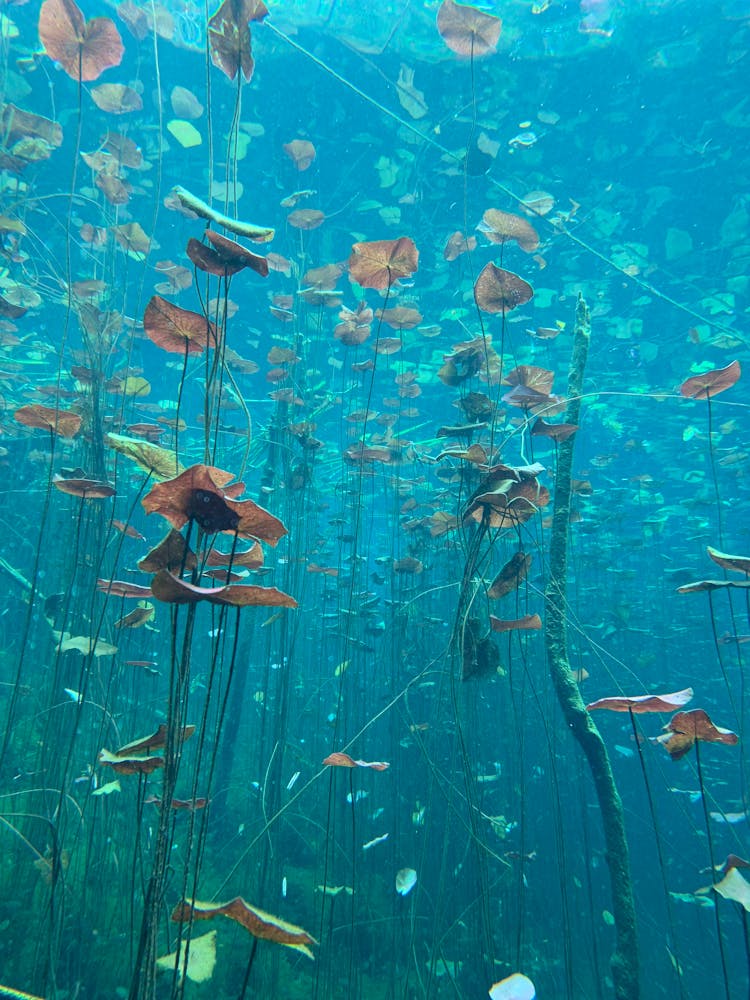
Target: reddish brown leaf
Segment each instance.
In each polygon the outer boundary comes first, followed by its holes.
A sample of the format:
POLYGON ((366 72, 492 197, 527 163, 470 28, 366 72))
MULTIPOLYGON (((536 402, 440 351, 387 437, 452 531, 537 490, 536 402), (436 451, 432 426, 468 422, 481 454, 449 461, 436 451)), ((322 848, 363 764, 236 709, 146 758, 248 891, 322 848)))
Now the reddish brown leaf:
POLYGON ((254 64, 251 47, 250 21, 261 21, 269 12, 261 0, 224 0, 216 12, 208 20, 208 39, 212 62, 232 81, 241 70, 246 82, 253 76, 254 64))
POLYGON ((151 587, 138 585, 123 581, 101 579, 97 579, 97 590, 116 596, 129 599, 142 599, 153 596, 151 587))
POLYGON ((46 407, 40 404, 32 404, 20 408, 14 412, 14 419, 19 423, 27 427, 52 431, 66 438, 73 438, 80 429, 82 421, 80 415, 67 411, 63 411, 46 407))
POLYGON ((116 492, 115 488, 108 483, 94 480, 66 478, 55 475, 53 479, 53 484, 59 491, 86 499, 100 499, 114 496, 116 492))
POLYGON ((601 698, 585 706, 587 711, 602 709, 618 712, 631 712, 635 714, 642 714, 652 712, 672 712, 688 703, 692 698, 694 693, 691 687, 671 694, 659 695, 646 695, 629 697, 623 696, 616 696, 601 698))
POLYGON ((165 762, 162 756, 144 756, 120 757, 103 748, 99 754, 98 759, 100 764, 111 767, 118 773, 125 774, 150 774, 156 770, 164 767, 165 762))
POLYGON ((750 581, 704 580, 689 583, 676 588, 676 592, 682 594, 707 591, 718 589, 734 588, 745 589, 750 588, 750 581))
POLYGON ((296 139, 291 142, 284 144, 283 148, 285 152, 293 161, 298 171, 303 171, 309 168, 316 156, 316 151, 313 143, 307 140, 296 139))
POLYGON ((138 562, 138 568, 144 573, 155 573, 162 569, 166 569, 178 574, 184 570, 193 570, 197 565, 197 559, 195 553, 186 546, 184 537, 175 528, 171 528, 167 535, 138 562))
POLYGON ((738 743, 739 737, 734 732, 715 725, 703 709, 695 709, 687 712, 677 713, 664 728, 666 733, 656 738, 657 742, 661 743, 674 761, 684 756, 692 747, 696 740, 734 745, 738 743))
POLYGON ((710 546, 707 546, 707 553, 713 561, 723 568, 732 571, 743 573, 747 576, 750 576, 750 557, 731 555, 722 552, 710 546))
POLYGON ((500 632, 515 630, 538 630, 542 628, 542 622, 539 614, 530 614, 516 620, 501 620, 492 615, 489 616, 490 626, 493 631, 500 632))
POLYGON ((104 70, 117 65, 121 62, 124 50, 120 36, 114 23, 108 17, 97 17, 85 22, 82 12, 72 0, 45 0, 40 10, 38 30, 40 38, 48 56, 59 63, 68 75, 77 80, 90 81, 99 77, 104 70))
POLYGON ((718 394, 731 387, 737 382, 741 374, 741 368, 739 362, 735 360, 725 367, 720 369, 716 369, 688 378, 680 387, 680 392, 684 397, 699 399, 708 398, 718 394))
POLYGON ((502 244, 511 241, 515 241, 521 249, 528 253, 532 253, 539 247, 539 238, 537 232, 526 220, 521 217, 492 208, 489 208, 483 215, 482 221, 477 228, 481 232, 493 243, 502 244))
POLYGON ((508 561, 495 578, 487 593, 489 599, 498 599, 510 593, 518 588, 527 575, 532 559, 531 555, 519 551, 508 561))
POLYGON ((315 209, 298 209, 291 212, 287 218, 288 224, 296 228, 304 230, 311 230, 319 227, 325 220, 325 215, 322 211, 315 209))
POLYGON ((206 588, 194 585, 178 578, 167 570, 160 570, 152 579, 152 590, 155 598, 165 603, 182 604, 191 604, 203 600, 216 604, 230 605, 239 607, 252 606, 297 607, 297 603, 291 596, 276 589, 247 585, 225 586, 206 588))
POLYGON ((348 261, 349 279, 365 288, 380 289, 388 289, 397 280, 411 276, 418 268, 419 252, 413 241, 406 236, 395 240, 355 243, 352 248, 352 253, 348 261))
POLYGON ((255 254, 233 241, 207 228, 204 235, 213 244, 213 249, 194 238, 190 238, 187 247, 187 254, 196 267, 206 272, 219 276, 231 276, 248 267, 265 278, 269 272, 266 258, 255 254))
POLYGON ((481 310, 491 313, 506 313, 517 307, 530 301, 533 296, 533 288, 525 281, 516 274, 498 267, 492 262, 488 262, 477 277, 474 288, 474 296, 476 304, 481 310))
POLYGON ((566 440, 570 437, 579 429, 578 425, 568 424, 562 423, 557 425, 548 423, 539 417, 532 427, 531 434, 535 436, 544 436, 559 442, 566 440))
POLYGON ((202 315, 184 309, 157 295, 151 298, 145 310, 143 321, 146 334, 158 346, 171 353, 187 354, 199 354, 209 346, 216 346, 216 327, 202 315))
POLYGON ((256 542, 246 551, 235 548, 233 554, 219 552, 215 547, 210 549, 207 555, 207 566, 228 566, 231 560, 232 567, 244 567, 252 569, 256 569, 263 565, 264 556, 260 543, 256 542))
POLYGON ((227 486, 233 477, 231 473, 204 465, 194 465, 177 477, 155 485, 141 502, 147 513, 158 512, 178 529, 192 519, 206 532, 228 531, 235 532, 242 537, 254 537, 273 546, 287 533, 282 522, 251 500, 239 501, 232 499, 241 485, 227 486))
POLYGON ((448 47, 458 55, 476 58, 493 53, 499 39, 502 23, 500 18, 483 12, 474 7, 457 3, 452 0, 444 0, 438 11, 437 22, 438 31, 448 47))
MULTIPOLYGON (((121 747, 115 751, 113 756, 120 757, 132 757, 133 755, 145 753, 151 750, 160 749, 166 746, 168 733, 168 727, 163 722, 152 735, 135 740, 121 747)), ((176 741, 183 744, 195 734, 196 725, 187 725, 182 728, 181 733, 177 734, 176 741)))
POLYGON ((211 919, 218 916, 224 916, 240 924, 255 937, 273 941, 297 950, 312 959, 314 957, 309 945, 319 943, 302 928, 286 922, 251 905, 239 896, 226 903, 210 903, 187 899, 180 902, 171 913, 171 920, 180 923, 211 919))
POLYGON ((443 254, 445 260, 452 261, 458 258, 461 254, 473 251, 476 247, 477 243, 476 238, 472 236, 467 238, 462 232, 456 231, 449 238, 445 246, 443 254))
POLYGON ((376 315, 385 323, 395 329, 401 330, 413 328, 423 321, 423 315, 414 307, 405 305, 400 305, 395 307, 384 310, 377 310, 376 315))
POLYGON ((391 765, 387 762, 368 762, 361 760, 356 760, 347 754, 342 752, 334 752, 324 759, 322 763, 329 766, 338 766, 351 768, 358 767, 369 768, 375 770, 382 771, 386 769, 391 765))

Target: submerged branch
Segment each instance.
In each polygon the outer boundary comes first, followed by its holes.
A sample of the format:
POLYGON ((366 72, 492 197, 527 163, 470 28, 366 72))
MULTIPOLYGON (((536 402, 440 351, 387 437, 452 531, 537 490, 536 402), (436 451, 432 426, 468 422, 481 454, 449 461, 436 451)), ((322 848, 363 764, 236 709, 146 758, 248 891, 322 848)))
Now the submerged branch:
MULTIPOLYGON (((621 800, 614 779, 606 746, 595 724, 586 710, 568 660, 565 608, 565 591, 567 575, 567 541, 570 512, 571 485, 574 437, 559 443, 555 478, 554 507, 550 553, 550 576, 545 592, 545 639, 550 672, 559 702, 566 721, 588 761, 600 807, 606 846, 606 858, 609 869, 617 940, 611 962, 616 1000, 639 1000, 637 931, 629 864, 629 855, 621 800)), ((569 400, 564 419, 566 423, 579 424, 582 385, 590 338, 590 318, 585 301, 579 295, 568 388, 569 400)))

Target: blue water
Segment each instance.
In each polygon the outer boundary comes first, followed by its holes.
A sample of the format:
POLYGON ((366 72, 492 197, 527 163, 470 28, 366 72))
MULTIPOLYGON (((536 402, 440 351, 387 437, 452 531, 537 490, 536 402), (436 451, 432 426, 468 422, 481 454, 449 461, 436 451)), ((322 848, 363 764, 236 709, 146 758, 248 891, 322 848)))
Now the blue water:
POLYGON ((740 2, 505 2, 457 8, 475 39, 462 56, 439 33, 451 3, 288 2, 214 7, 191 1, 4 5, 0 306, 0 538, 0 987, 52 1000, 171 997, 478 998, 514 972, 530 977, 540 999, 621 1000, 610 969, 620 914, 612 897, 602 810, 589 766, 558 701, 545 644, 545 592, 562 595, 577 711, 598 698, 695 691, 685 710, 702 709, 730 735, 673 759, 656 740, 671 715, 594 712, 622 803, 639 945, 625 951, 644 998, 744 998, 748 993, 747 890, 741 866, 729 874, 745 905, 714 892, 727 855, 748 857, 745 673, 750 625, 745 573, 713 562, 706 549, 748 555, 747 365, 750 11, 740 2), (551 575, 556 468, 565 446, 531 432, 538 418, 563 423, 579 296, 589 307, 591 334, 575 434, 566 579, 551 575), (136 565, 170 530, 164 512, 145 513, 159 481, 204 464, 228 474, 199 473, 216 521, 201 522, 191 488, 170 507, 198 565, 179 554, 168 564, 181 597, 107 594, 108 580, 149 588, 153 576, 136 565), (267 261, 225 279, 193 268, 187 241, 203 239, 210 226, 267 261), (239 575, 234 586, 276 588, 293 607, 226 605, 227 594, 187 593, 227 582, 207 575, 212 544, 239 575), (491 261, 534 291, 514 308, 489 312, 473 286, 491 261), (216 915, 181 923, 169 918, 187 898, 218 905, 238 897, 271 917, 265 928, 216 915), (216 961, 182 975, 155 960, 214 930, 216 961), (159 760, 153 773, 119 773, 99 757, 160 730, 170 734, 130 753, 159 760), (257 525, 235 538, 234 497, 278 517, 287 532, 276 546, 257 525), (74 436, 28 427, 22 409, 40 405, 81 416, 74 436), (144 314, 164 299, 184 310, 168 352, 144 314), (532 556, 528 571, 502 598, 487 592, 517 551, 532 556), (111 483, 113 497, 80 497, 53 484, 53 477, 111 483), (526 242, 493 235, 492 208, 526 225, 526 242), (490 623, 539 615, 538 628, 493 632, 490 623), (505 481, 503 497, 526 483, 525 500, 476 500, 505 481), (509 394, 519 380, 541 392, 534 407, 509 394), (388 768, 324 765, 332 752, 388 768), (677 593, 677 588, 702 579, 721 583, 709 592, 677 593), (380 264, 380 278, 357 271, 357 253, 380 264), (276 231, 271 241, 249 241, 247 224, 276 231), (240 565, 257 536, 265 563, 240 565), (696 399, 686 380, 697 375, 709 389, 696 399), (122 454, 148 439, 164 451, 122 454), (229 79, 237 43, 246 69, 229 79))

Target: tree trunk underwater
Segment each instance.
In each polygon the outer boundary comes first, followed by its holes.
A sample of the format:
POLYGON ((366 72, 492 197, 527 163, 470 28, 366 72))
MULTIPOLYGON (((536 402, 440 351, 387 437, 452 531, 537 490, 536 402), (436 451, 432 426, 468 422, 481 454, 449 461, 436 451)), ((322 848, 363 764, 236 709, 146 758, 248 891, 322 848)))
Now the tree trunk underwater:
MULTIPOLYGON (((567 543, 570 512, 571 480, 575 435, 559 443, 555 477, 553 522, 549 557, 550 569, 545 595, 545 641, 550 673, 564 717, 588 762, 600 807, 606 846, 606 860, 609 868, 617 943, 611 961, 616 1000, 639 1000, 638 949, 635 910, 630 876, 629 855, 621 800, 614 779, 606 746, 595 724, 586 710, 568 660, 565 606, 565 592, 567 573, 567 543)), ((564 423, 578 424, 584 373, 590 338, 590 321, 588 307, 580 295, 577 304, 573 348, 568 384, 568 402, 564 423)))

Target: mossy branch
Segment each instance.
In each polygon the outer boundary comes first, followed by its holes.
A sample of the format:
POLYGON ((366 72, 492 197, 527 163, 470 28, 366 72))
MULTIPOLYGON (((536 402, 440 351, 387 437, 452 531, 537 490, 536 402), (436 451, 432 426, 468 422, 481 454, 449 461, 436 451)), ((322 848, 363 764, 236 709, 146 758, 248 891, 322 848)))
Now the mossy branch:
MULTIPOLYGON (((572 468, 575 435, 559 443, 555 480, 553 520, 549 559, 550 567, 549 581, 545 591, 545 640, 550 673, 565 720, 587 759, 594 783, 602 818, 612 895, 612 905, 617 937, 611 963, 616 1000, 639 1000, 638 951, 635 912, 629 865, 629 855, 621 800, 616 787, 606 746, 595 724, 586 710, 568 660, 566 618, 567 545, 570 510, 572 468)), ((568 382, 569 400, 565 416, 565 423, 578 424, 584 375, 590 338, 590 317, 585 301, 579 296, 576 312, 573 350, 568 382)))

